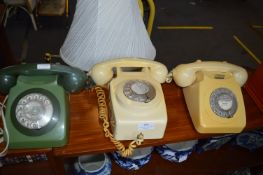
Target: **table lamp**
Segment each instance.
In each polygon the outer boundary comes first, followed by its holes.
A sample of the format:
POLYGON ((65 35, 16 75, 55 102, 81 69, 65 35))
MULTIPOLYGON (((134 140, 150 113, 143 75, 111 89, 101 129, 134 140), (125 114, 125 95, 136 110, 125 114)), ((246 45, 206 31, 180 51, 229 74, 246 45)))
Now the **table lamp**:
POLYGON ((128 57, 136 57, 154 60, 156 53, 156 51, 151 41, 142 18, 137 0, 77 0, 76 9, 70 29, 64 42, 60 50, 60 55, 64 62, 71 66, 80 68, 80 69, 88 71, 94 64, 110 59, 128 57))

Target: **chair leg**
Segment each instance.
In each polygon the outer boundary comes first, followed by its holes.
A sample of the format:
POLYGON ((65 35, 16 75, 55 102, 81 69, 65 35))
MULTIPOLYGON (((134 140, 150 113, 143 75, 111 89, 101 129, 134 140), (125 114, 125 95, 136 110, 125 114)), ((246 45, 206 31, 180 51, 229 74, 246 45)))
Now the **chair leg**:
POLYGON ((1 18, 0 19, 0 23, 3 24, 4 23, 5 15, 7 8, 6 6, 2 12, 1 18))
POLYGON ((8 16, 9 18, 9 14, 12 7, 7 7, 6 11, 5 12, 5 16, 3 24, 5 28, 6 27, 8 16))
POLYGON ((147 30, 149 34, 150 36, 152 31, 154 21, 155 13, 155 5, 153 0, 147 0, 148 3, 150 8, 150 12, 148 21, 147 30))
POLYGON ((65 4, 66 2, 65 8, 66 16, 68 19, 69 15, 69 0, 64 0, 66 1, 65 4))
POLYGON ((38 30, 35 19, 34 15, 31 13, 30 12, 30 17, 35 31, 37 31, 38 30))
POLYGON ((144 8, 142 0, 138 0, 138 4, 140 9, 141 15, 143 18, 144 16, 144 8))
POLYGON ((38 29, 36 23, 35 18, 32 12, 30 12, 24 7, 23 6, 19 6, 19 8, 23 9, 30 17, 33 25, 34 30, 37 31, 38 29))

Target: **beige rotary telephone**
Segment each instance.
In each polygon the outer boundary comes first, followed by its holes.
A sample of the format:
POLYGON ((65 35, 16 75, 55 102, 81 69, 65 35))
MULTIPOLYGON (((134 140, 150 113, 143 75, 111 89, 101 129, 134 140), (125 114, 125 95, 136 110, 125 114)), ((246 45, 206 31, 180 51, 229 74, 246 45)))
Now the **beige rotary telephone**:
POLYGON ((226 62, 206 61, 203 62, 199 60, 189 64, 183 64, 176 66, 172 72, 174 80, 177 84, 183 88, 184 97, 194 125, 198 132, 203 133, 237 133, 242 131, 246 124, 246 116, 242 93, 240 88, 246 81, 248 76, 246 70, 241 67, 226 62))
MULTIPOLYGON (((158 62, 139 58, 124 58, 120 59, 115 59, 107 61, 94 65, 89 74, 97 85, 104 85, 109 83, 110 97, 110 122, 113 133, 111 138, 109 131, 105 131, 105 126, 108 127, 108 124, 105 118, 105 109, 106 105, 102 104, 103 96, 101 89, 97 89, 97 94, 99 99, 100 113, 100 118, 103 118, 105 135, 113 141, 117 147, 121 147, 123 156, 128 156, 132 153, 131 149, 125 152, 123 148, 117 140, 134 140, 136 141, 144 139, 159 139, 163 137, 167 122, 167 117, 166 106, 162 90, 161 83, 165 82, 168 72, 166 67, 162 64, 158 62), (115 71, 115 77, 114 74, 114 69, 115 71)), ((130 148, 135 147, 132 144, 130 148)))

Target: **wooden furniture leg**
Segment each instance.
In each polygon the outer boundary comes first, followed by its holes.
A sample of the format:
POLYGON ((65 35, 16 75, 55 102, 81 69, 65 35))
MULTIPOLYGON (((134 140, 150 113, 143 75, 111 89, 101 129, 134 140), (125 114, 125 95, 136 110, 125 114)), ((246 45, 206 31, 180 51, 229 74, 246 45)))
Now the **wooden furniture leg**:
POLYGON ((51 168, 52 168, 53 172, 54 175, 66 175, 66 172, 64 168, 64 159, 61 157, 56 157, 54 156, 52 151, 47 154, 49 163, 51 168))

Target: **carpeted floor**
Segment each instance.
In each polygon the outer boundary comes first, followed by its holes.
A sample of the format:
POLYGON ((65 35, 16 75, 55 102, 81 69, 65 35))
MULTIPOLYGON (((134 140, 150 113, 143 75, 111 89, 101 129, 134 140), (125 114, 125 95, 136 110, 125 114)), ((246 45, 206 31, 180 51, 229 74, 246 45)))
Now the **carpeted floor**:
MULTIPOLYGON (((257 0, 187 0, 175 0, 177 1, 164 0, 160 1, 155 1, 156 5, 156 16, 153 29, 152 40, 157 50, 156 60, 166 64, 169 70, 181 63, 193 62, 197 59, 208 60, 222 60, 251 68, 256 68, 258 64, 250 55, 241 48, 233 38, 234 34, 259 58, 263 58, 263 29, 253 29, 250 25, 263 25, 263 1, 257 0), (214 30, 160 30, 157 26, 212 26, 214 30)), ((58 17, 45 17, 39 16, 37 20, 39 27, 39 31, 34 31, 29 18, 25 15, 23 11, 19 11, 8 19, 6 30, 10 44, 16 59, 26 62, 43 62, 43 57, 45 52, 49 52, 57 55, 61 46, 65 38, 73 17, 75 5, 75 1, 70 0, 70 16, 68 19, 64 16, 58 17)))

